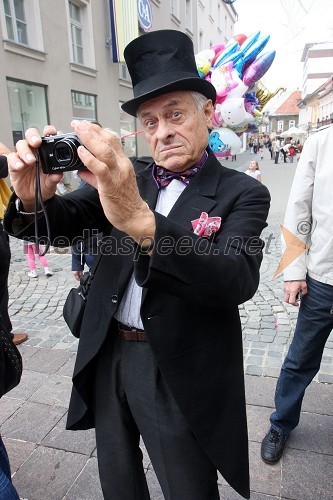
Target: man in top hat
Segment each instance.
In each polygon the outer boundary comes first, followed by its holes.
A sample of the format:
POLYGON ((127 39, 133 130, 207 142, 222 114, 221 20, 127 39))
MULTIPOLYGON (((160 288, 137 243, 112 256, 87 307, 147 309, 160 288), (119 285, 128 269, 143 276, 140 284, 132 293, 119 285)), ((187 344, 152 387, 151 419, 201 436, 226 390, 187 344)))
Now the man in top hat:
MULTIPOLYGON (((67 427, 73 430, 95 427, 99 470, 104 497, 110 500, 150 499, 138 441, 142 437, 165 497, 169 500, 218 500, 217 469, 228 483, 245 498, 249 498, 248 449, 244 388, 242 338, 238 305, 251 298, 257 289, 263 246, 259 236, 264 227, 269 207, 269 193, 264 186, 244 174, 221 166, 208 147, 208 132, 212 125, 215 88, 208 82, 198 77, 191 40, 180 31, 162 30, 143 35, 129 43, 124 53, 133 84, 134 98, 123 105, 123 109, 140 120, 152 156, 128 160, 117 139, 93 123, 73 121, 71 126, 84 146, 78 147, 78 153, 87 170, 79 174, 91 186, 60 197, 54 195, 60 175, 40 176, 53 240, 60 235, 73 239, 85 229, 96 229, 111 236, 103 238, 101 254, 86 304, 73 380, 67 427)), ((34 152, 42 141, 35 128, 26 132, 27 140, 17 143, 17 153, 8 157, 14 193, 6 220, 7 230, 19 237, 34 234, 33 224, 27 224, 34 205, 33 183, 35 163, 34 152)), ((45 235, 44 215, 39 214, 39 233, 45 235)), ((45 127, 44 134, 54 134, 56 129, 45 127)))

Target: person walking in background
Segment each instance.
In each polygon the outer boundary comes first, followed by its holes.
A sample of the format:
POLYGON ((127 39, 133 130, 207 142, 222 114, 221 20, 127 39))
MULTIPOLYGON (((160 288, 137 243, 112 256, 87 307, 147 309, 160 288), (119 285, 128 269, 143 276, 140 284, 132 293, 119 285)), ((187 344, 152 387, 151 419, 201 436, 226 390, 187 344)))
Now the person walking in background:
POLYGON ((259 165, 257 161, 253 160, 249 162, 248 169, 244 172, 248 175, 254 178, 260 182, 262 182, 262 180, 261 173, 259 169, 259 165))
POLYGON ((256 154, 258 153, 259 143, 258 139, 256 138, 254 138, 253 143, 253 153, 256 154))
POLYGON ((8 279, 11 257, 9 239, 3 228, 3 220, 4 214, 11 192, 5 180, 8 175, 7 155, 11 152, 4 144, 0 143, 0 319, 2 318, 3 327, 11 337, 15 345, 17 345, 22 343, 28 339, 28 335, 25 333, 12 333, 12 324, 9 316, 8 309, 9 294, 8 291, 8 279))
MULTIPOLYGON (((92 186, 59 197, 54 194, 59 175, 42 175, 43 192, 53 238, 62 235, 72 241, 86 229, 97 228, 104 234, 99 263, 90 288, 82 323, 67 424, 68 429, 77 430, 95 427, 99 473, 105 500, 150 499, 140 448, 141 434, 166 500, 219 500, 218 469, 233 488, 246 498, 250 497, 242 335, 238 306, 254 295, 258 286, 263 243, 259 238, 266 225, 270 196, 266 187, 234 169, 223 167, 208 146, 208 130, 212 129, 216 91, 212 84, 198 76, 192 41, 186 34, 176 30, 160 30, 147 33, 131 41, 124 50, 124 57, 132 80, 134 97, 121 105, 124 111, 139 120, 152 157, 126 157, 116 137, 94 124, 75 120, 71 124, 81 143, 77 153, 87 169, 78 175, 92 186), (242 245, 229 245, 235 236, 242 245), (252 241, 256 251, 248 251, 252 241)), ((18 229, 15 198, 19 197, 24 210, 29 213, 34 206, 33 182, 37 165, 26 156, 42 143, 37 129, 29 129, 9 161, 15 192, 5 219, 6 228, 17 237, 23 238, 31 227, 29 218, 25 219, 28 226, 18 229)), ((42 133, 55 134, 57 128, 47 125, 42 133)))
POLYGON ((263 159, 264 157, 264 145, 261 143, 259 146, 260 159, 263 159))
POLYGON ((36 269, 36 257, 43 268, 45 276, 49 277, 53 275, 53 270, 49 267, 46 255, 40 255, 43 253, 43 249, 41 245, 37 245, 29 241, 23 241, 23 246, 24 254, 27 255, 27 260, 29 268, 29 272, 27 273, 30 278, 37 278, 38 276, 36 269))
POLYGON ((273 159, 273 155, 272 142, 270 138, 268 136, 268 138, 266 142, 266 146, 269 151, 270 155, 270 158, 273 159))
POLYGON ((272 149, 274 154, 274 163, 277 164, 279 163, 279 157, 281 146, 280 140, 277 136, 273 141, 272 145, 272 149))
POLYGON ((293 163, 295 157, 297 153, 295 148, 294 144, 290 144, 289 149, 289 155, 290 163, 293 163))
POLYGON ((282 153, 283 157, 283 162, 286 163, 287 163, 287 160, 289 153, 290 142, 286 142, 285 144, 284 140, 281 144, 280 152, 282 153))
POLYGON ((281 458, 289 435, 299 423, 304 392, 319 370, 325 344, 333 328, 333 202, 332 192, 333 178, 332 160, 333 154, 333 125, 309 137, 306 141, 297 167, 286 210, 284 226, 297 240, 296 245, 305 251, 290 263, 288 251, 292 250, 291 246, 286 245, 284 273, 285 302, 299 307, 297 322, 293 338, 276 384, 275 399, 275 410, 270 417, 270 428, 262 442, 261 457, 265 463, 274 464, 281 458))

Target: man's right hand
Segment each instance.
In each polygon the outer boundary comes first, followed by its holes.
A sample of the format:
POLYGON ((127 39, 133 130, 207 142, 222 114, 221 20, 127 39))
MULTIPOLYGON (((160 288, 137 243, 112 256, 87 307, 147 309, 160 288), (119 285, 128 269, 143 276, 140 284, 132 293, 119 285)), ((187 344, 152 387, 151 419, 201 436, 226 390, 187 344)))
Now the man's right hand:
POLYGON ((284 284, 284 288, 285 292, 284 301, 290 304, 295 306, 299 306, 299 301, 301 300, 297 297, 299 293, 301 297, 307 294, 307 284, 305 280, 301 280, 299 281, 286 281, 284 284))
POLYGON ((72 271, 72 273, 74 277, 77 281, 80 281, 81 276, 82 278, 83 272, 84 271, 80 270, 78 271, 72 271))
MULTIPOLYGON (((17 196, 21 199, 25 211, 32 212, 35 207, 36 162, 36 158, 37 149, 41 144, 42 140, 37 129, 31 128, 26 131, 25 140, 21 140, 16 143, 16 152, 8 155, 7 160, 11 184, 17 196)), ((44 174, 40 166, 40 175, 41 195, 44 202, 53 197, 56 191, 57 185, 62 178, 62 174, 44 174)), ((46 126, 43 131, 43 135, 55 135, 57 132, 54 126, 46 126)))

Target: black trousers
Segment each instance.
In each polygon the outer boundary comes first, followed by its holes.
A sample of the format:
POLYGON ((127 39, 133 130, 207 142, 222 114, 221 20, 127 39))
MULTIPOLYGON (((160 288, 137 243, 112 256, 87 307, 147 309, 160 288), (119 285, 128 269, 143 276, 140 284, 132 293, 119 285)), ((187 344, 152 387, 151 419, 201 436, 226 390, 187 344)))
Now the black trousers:
POLYGON ((11 255, 9 243, 8 236, 3 229, 2 223, 0 221, 0 312, 2 327, 5 328, 8 333, 11 333, 12 329, 12 325, 8 313, 8 279, 10 263, 11 255))
POLYGON ((95 401, 94 405, 99 473, 104 497, 108 500, 146 500, 150 499, 142 462, 142 454, 139 444, 141 434, 166 500, 218 500, 217 471, 193 435, 172 396, 157 366, 148 342, 122 340, 116 333, 112 333, 101 350, 97 364, 95 384, 95 401))

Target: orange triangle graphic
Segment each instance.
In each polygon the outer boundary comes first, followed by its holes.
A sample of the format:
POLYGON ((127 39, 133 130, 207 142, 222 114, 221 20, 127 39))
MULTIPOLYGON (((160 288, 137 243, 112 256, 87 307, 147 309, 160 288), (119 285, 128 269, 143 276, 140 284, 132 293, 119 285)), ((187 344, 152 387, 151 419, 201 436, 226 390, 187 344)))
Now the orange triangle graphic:
POLYGON ((281 231, 283 235, 285 242, 286 247, 278 266, 274 274, 273 279, 277 277, 281 272, 309 248, 309 245, 296 236, 292 233, 286 228, 282 225, 280 225, 281 231))

